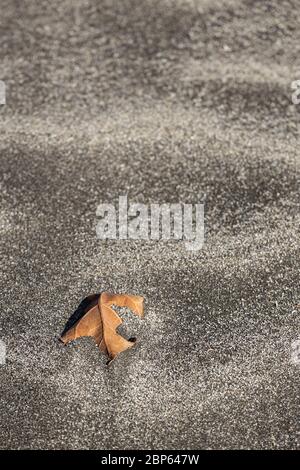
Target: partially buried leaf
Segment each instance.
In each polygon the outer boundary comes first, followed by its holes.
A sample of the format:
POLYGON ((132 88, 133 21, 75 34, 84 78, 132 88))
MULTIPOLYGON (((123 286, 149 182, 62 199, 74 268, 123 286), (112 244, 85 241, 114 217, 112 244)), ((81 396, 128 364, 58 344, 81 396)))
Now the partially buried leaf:
POLYGON ((136 339, 134 338, 127 340, 117 333, 117 327, 123 323, 121 319, 111 306, 115 305, 119 307, 127 307, 140 317, 143 317, 143 297, 134 295, 118 294, 112 294, 104 292, 100 294, 95 294, 87 297, 82 301, 77 309, 68 321, 60 337, 61 341, 65 344, 77 338, 84 336, 88 336, 93 337, 100 350, 108 355, 110 362, 121 352, 134 346, 136 339))

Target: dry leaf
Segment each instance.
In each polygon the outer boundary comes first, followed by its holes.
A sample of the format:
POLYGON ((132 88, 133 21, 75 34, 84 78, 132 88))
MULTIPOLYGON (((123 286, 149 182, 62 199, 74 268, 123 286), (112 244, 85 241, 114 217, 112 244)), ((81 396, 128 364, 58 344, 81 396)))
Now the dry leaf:
POLYGON ((134 346, 136 339, 134 338, 127 340, 117 333, 116 329, 123 323, 121 319, 111 306, 114 305, 121 307, 127 307, 140 317, 143 317, 143 297, 139 296, 122 294, 111 294, 103 291, 103 293, 91 295, 83 300, 77 309, 68 321, 60 338, 65 345, 70 341, 83 336, 90 336, 94 338, 96 343, 100 350, 107 354, 110 360, 108 362, 112 360, 121 352, 134 346))

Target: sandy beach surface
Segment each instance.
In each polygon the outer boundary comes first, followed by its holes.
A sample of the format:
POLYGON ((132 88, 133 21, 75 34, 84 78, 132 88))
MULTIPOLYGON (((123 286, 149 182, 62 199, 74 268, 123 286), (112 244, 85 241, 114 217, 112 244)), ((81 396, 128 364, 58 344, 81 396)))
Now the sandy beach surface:
POLYGON ((300 5, 298 1, 201 0, 76 0, 33 1, 1 0, 0 35, 0 79, 6 83, 6 105, 0 107, 0 251, 1 257, 0 338, 6 346, 6 364, 0 366, 0 449, 183 449, 300 448, 300 363, 292 354, 292 343, 300 339, 299 258, 299 106, 292 103, 291 82, 300 78, 300 5), (205 244, 196 254, 187 251, 182 241, 101 241, 96 238, 96 209, 99 203, 117 203, 119 196, 127 194, 129 202, 158 203, 196 203, 199 197, 205 197, 205 244), (122 334, 139 338, 136 347, 120 356, 110 367, 91 339, 83 338, 65 347, 57 340, 67 320, 85 295, 104 290, 137 294, 145 296, 145 319, 141 321, 123 310, 122 334))

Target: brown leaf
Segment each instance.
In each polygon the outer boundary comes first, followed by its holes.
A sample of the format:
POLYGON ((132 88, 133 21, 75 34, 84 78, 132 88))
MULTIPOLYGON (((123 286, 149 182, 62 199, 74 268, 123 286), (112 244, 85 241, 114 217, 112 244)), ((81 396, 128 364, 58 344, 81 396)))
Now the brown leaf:
POLYGON ((93 337, 97 345, 102 352, 106 353, 111 361, 121 352, 134 346, 136 340, 133 338, 127 340, 117 333, 117 328, 122 324, 122 320, 118 315, 111 307, 113 305, 120 307, 128 307, 136 314, 141 317, 143 316, 143 297, 139 296, 122 294, 113 294, 102 292, 104 293, 92 295, 84 299, 67 323, 60 339, 65 344, 77 338, 84 336, 89 336, 93 337))

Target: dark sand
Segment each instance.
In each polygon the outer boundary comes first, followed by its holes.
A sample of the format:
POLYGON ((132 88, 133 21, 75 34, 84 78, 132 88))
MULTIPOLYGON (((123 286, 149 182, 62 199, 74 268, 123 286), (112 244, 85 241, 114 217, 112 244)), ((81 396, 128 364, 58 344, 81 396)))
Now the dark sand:
POLYGON ((291 82, 300 77, 300 1, 174 0, 1 1, 0 79, 7 83, 7 105, 1 107, 0 142, 1 201, 0 224, 1 276, 0 338, 7 344, 7 364, 0 367, 0 448, 101 449, 300 448, 299 404, 300 367, 291 362, 291 342, 300 338, 299 275, 299 109, 291 100, 291 82), (100 202, 114 202, 124 193, 134 202, 197 202, 197 195, 206 193, 206 241, 203 249, 195 254, 187 252, 182 242, 97 241, 95 209, 100 202), (105 366, 106 359, 89 339, 81 339, 65 348, 56 340, 70 314, 87 294, 104 290, 142 294, 146 299, 146 315, 143 323, 127 313, 123 332, 138 335, 138 346, 118 358, 108 370, 105 366))

